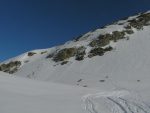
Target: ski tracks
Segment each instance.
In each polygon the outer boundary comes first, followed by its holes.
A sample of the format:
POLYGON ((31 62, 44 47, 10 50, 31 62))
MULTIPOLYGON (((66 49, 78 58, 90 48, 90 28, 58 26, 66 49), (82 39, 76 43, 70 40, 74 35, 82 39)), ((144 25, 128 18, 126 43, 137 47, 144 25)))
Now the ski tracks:
POLYGON ((84 103, 85 107, 84 109, 89 113, 150 113, 150 108, 147 104, 143 102, 132 93, 124 90, 125 91, 119 91, 105 92, 94 94, 90 94, 86 95, 82 98, 84 103))

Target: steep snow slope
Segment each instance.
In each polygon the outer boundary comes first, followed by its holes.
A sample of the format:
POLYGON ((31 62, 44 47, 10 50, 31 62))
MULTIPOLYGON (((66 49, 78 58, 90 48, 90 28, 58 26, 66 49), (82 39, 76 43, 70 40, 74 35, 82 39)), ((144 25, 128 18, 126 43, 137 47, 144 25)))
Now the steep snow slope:
POLYGON ((66 43, 66 44, 48 49, 31 51, 36 54, 31 55, 30 56, 28 52, 18 57, 9 60, 3 63, 7 63, 11 61, 21 61, 21 65, 15 74, 15 75, 20 76, 27 77, 33 79, 48 81, 62 83, 87 87, 95 87, 102 88, 106 89, 106 88, 110 89, 115 88, 124 88, 135 89, 135 87, 142 87, 145 89, 149 87, 149 82, 150 78, 149 76, 150 70, 149 71, 150 64, 150 55, 149 51, 150 45, 150 26, 145 25, 140 29, 135 28, 131 26, 131 30, 135 33, 128 34, 126 33, 124 38, 117 41, 112 41, 106 46, 101 48, 105 48, 109 46, 113 47, 113 50, 107 52, 103 55, 97 56, 90 58, 88 57, 89 51, 93 48, 89 44, 93 39, 97 38, 100 34, 110 33, 110 34, 114 31, 122 31, 129 23, 128 21, 132 19, 137 19, 138 15, 136 16, 130 17, 126 20, 121 20, 114 24, 105 27, 105 28, 96 30, 88 33, 79 38, 78 41, 71 41, 66 43), (47 58, 47 56, 53 54, 57 54, 61 50, 65 48, 78 47, 82 46, 86 47, 84 60, 78 61, 73 57, 68 58, 67 61, 69 61, 67 64, 61 65, 62 61, 55 62, 52 58, 47 58))
POLYGON ((93 92, 91 93, 98 92, 91 89, 82 88, 76 87, 67 86, 58 84, 47 83, 43 82, 30 80, 22 78, 7 77, 6 74, 0 73, 0 113, 86 113, 86 112, 83 107, 83 103, 81 97, 87 93, 93 92))
MULTIPOLYGON (((125 88, 130 84, 130 88, 137 86, 138 88, 143 82, 148 84, 149 80, 150 55, 149 52, 150 40, 149 35, 150 37, 150 23, 149 25, 150 17, 150 12, 146 12, 135 16, 129 17, 128 19, 119 21, 111 25, 109 25, 104 28, 99 29, 90 32, 82 36, 75 40, 71 41, 59 46, 48 49, 38 50, 31 51, 17 57, 4 62, 2 64, 0 69, 5 72, 13 73, 16 75, 26 77, 33 79, 55 82, 82 86, 87 87, 110 88, 114 88, 118 87, 125 88), (128 84, 125 83, 128 82, 128 84)), ((147 86, 140 86, 145 88, 147 86)))
POLYGON ((40 113, 44 111, 46 113, 50 112, 55 113, 86 113, 84 112, 94 113, 150 113, 150 75, 150 55, 149 51, 150 45, 150 12, 146 12, 135 16, 129 17, 128 19, 119 21, 111 25, 106 26, 103 28, 92 31, 62 45, 47 49, 31 51, 1 63, 0 70, 12 74, 10 75, 18 78, 10 78, 5 76, 10 76, 2 73, 4 76, 0 76, 0 89, 2 92, 0 96, 1 101, 0 102, 0 112, 7 113, 19 113, 17 112, 26 113, 40 113), (71 86, 60 85, 60 83, 71 85, 71 86), (30 80, 24 78, 36 79, 37 81, 30 80), (48 82, 41 82, 43 81, 50 81, 48 82), (87 88, 80 88, 85 87, 87 88), (87 89, 92 88, 94 89, 87 89))

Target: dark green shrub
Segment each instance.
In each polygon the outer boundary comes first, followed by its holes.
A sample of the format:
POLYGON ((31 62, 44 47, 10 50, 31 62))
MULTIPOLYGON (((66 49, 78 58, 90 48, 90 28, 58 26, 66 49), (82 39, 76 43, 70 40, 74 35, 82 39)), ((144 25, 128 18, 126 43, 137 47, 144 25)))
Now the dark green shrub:
POLYGON ((77 51, 75 59, 76 60, 80 61, 84 59, 84 55, 86 54, 85 50, 87 49, 83 46, 82 46, 78 48, 77 51))
POLYGON ((36 54, 35 52, 28 52, 28 56, 32 56, 36 54))
POLYGON ((113 49, 110 45, 108 48, 107 46, 104 50, 105 52, 110 51, 114 50, 113 49))
POLYGON ((53 60, 56 62, 60 61, 64 61, 64 60, 69 58, 75 56, 76 52, 77 54, 77 49, 75 48, 67 48, 60 50, 53 58, 53 60))
POLYGON ((68 61, 64 61, 60 64, 63 65, 64 65, 68 63, 68 61))
POLYGON ((85 87, 89 87, 86 85, 82 86, 85 87))
POLYGON ((139 30, 143 28, 143 27, 142 23, 135 19, 127 21, 130 22, 129 25, 139 30))
POLYGON ((108 45, 110 43, 111 35, 109 34, 104 34, 106 35, 101 35, 96 39, 89 43, 91 44, 88 44, 92 47, 102 47, 108 45))
POLYGON ((52 53, 50 54, 45 58, 52 58, 54 55, 54 53, 52 53))
POLYGON ((80 82, 84 79, 80 79, 76 82, 80 82))
POLYGON ((105 82, 105 80, 99 80, 99 82, 105 82))
POLYGON ((43 52, 40 53, 43 54, 47 53, 47 51, 43 51, 43 52))
POLYGON ((125 38, 125 32, 123 31, 114 31, 113 33, 112 31, 112 36, 111 40, 114 40, 112 41, 117 42, 117 40, 125 38))
POLYGON ((128 25, 123 28, 127 29, 129 29, 133 28, 129 25, 128 25))
POLYGON ((139 30, 144 28, 142 27, 145 26, 146 26, 150 24, 149 21, 150 23, 150 13, 143 13, 135 19, 133 19, 128 21, 130 26, 131 26, 139 30))
POLYGON ((100 56, 104 55, 105 51, 104 53, 104 49, 99 47, 100 48, 95 48, 91 50, 88 56, 90 58, 96 56, 100 56))
POLYGON ((133 30, 129 29, 128 29, 124 31, 128 34, 133 34, 135 32, 133 30))
POLYGON ((19 61, 12 61, 6 64, 1 64, 0 67, 0 71, 6 72, 12 74, 16 72, 21 65, 21 62, 19 61))

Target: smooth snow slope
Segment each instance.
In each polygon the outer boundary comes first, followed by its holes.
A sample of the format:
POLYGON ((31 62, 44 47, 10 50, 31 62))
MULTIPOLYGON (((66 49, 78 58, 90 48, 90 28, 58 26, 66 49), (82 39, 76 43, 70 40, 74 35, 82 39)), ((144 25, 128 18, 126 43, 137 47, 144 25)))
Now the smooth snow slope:
MULTIPOLYGON (((98 56, 91 58, 86 58, 82 61, 76 61, 73 59, 69 59, 70 62, 68 64, 62 65, 56 63, 50 59, 46 59, 47 54, 43 55, 38 54, 34 56, 31 58, 29 58, 30 62, 22 66, 18 72, 15 74, 17 75, 34 79, 48 81, 61 83, 75 85, 92 87, 105 88, 103 89, 115 87, 126 88, 134 89, 140 87, 147 88, 150 80, 149 74, 150 72, 149 66, 150 68, 150 55, 149 51, 150 45, 150 27, 148 26, 149 27, 144 27, 144 30, 137 31, 136 30, 134 34, 130 35, 130 39, 128 40, 121 40, 116 43, 111 43, 115 49, 114 50, 107 53, 103 56, 98 56), (82 79, 81 83, 76 82, 80 79, 82 79), (101 80, 105 80, 105 82, 100 82, 101 80)), ((49 50, 49 51, 53 50, 53 48, 49 50)), ((85 40, 84 43, 86 42, 85 40)))
POLYGON ((86 112, 83 107, 83 103, 81 97, 86 94, 91 92, 92 93, 96 92, 95 90, 89 89, 76 87, 66 86, 65 85, 48 83, 37 81, 30 80, 22 78, 19 78, 9 77, 5 74, 4 73, 0 73, 0 113, 86 113, 86 112))
POLYGON ((105 91, 101 90, 97 90, 72 86, 70 86, 45 82, 31 80, 23 78, 10 77, 4 73, 0 73, 0 92, 1 90, 0 97, 0 113, 150 113, 150 108, 148 103, 148 99, 147 101, 143 101, 141 97, 136 93, 130 92, 132 91, 123 90, 105 91))

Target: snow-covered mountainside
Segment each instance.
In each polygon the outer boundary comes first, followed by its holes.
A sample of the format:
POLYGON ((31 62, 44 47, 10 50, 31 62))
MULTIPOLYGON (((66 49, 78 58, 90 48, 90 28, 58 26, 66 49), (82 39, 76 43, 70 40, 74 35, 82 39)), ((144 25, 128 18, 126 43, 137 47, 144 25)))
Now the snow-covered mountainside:
POLYGON ((24 113, 23 109, 29 113, 45 113, 51 112, 55 113, 102 113, 150 113, 150 68, 150 55, 149 51, 150 45, 150 11, 139 14, 106 26, 102 28, 91 31, 64 44, 59 46, 46 49, 34 50, 8 60, 1 63, 0 70, 10 74, 0 77, 0 89, 3 92, 0 97, 3 106, 0 108, 0 112, 6 113, 19 112, 24 113), (17 78, 13 79, 10 77, 5 77, 10 75, 17 78), (29 80, 24 78, 29 78, 35 80, 29 80), (14 106, 14 102, 18 102, 14 106))
POLYGON ((10 59, 2 63, 1 62, 0 70, 8 73, 33 79, 55 82, 81 86, 86 87, 101 87, 105 86, 110 87, 126 87, 126 82, 128 82, 128 86, 130 83, 130 88, 132 88, 132 85, 139 85, 143 82, 149 82, 150 64, 150 55, 149 51, 150 45, 150 11, 145 13, 141 13, 135 16, 130 17, 125 20, 121 20, 111 25, 106 26, 103 28, 98 29, 94 31, 89 32, 79 37, 72 41, 67 42, 63 45, 47 49, 40 50, 36 50, 25 53, 15 58, 10 59))

